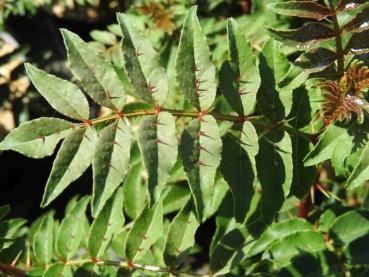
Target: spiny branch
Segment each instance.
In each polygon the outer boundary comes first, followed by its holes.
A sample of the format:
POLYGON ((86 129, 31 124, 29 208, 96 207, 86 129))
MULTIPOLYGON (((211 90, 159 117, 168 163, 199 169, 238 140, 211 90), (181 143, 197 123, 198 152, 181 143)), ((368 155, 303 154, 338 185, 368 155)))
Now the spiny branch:
MULTIPOLYGON (((273 123, 264 121, 262 116, 243 116, 224 114, 210 112, 206 114, 213 116, 217 120, 221 121, 240 122, 249 121, 254 124, 260 127, 265 128, 269 130, 274 130, 279 129, 287 132, 293 135, 298 135, 310 141, 314 136, 313 134, 306 133, 285 124, 285 122, 281 123, 273 123)), ((126 117, 126 118, 143 116, 154 115, 158 113, 158 111, 154 109, 150 110, 138 110, 127 113, 124 114, 120 112, 111 114, 98 118, 89 121, 89 125, 95 125, 115 120, 119 117, 126 117)), ((164 111, 169 113, 177 117, 181 117, 200 118, 203 112, 168 109, 163 108, 159 111, 164 111)), ((87 124, 83 123, 78 126, 83 128, 87 124)))

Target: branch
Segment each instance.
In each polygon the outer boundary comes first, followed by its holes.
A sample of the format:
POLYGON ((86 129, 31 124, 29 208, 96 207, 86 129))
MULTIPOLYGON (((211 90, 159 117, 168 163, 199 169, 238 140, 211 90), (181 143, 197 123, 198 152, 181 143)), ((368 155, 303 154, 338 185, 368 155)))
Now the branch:
MULTIPOLYGON (((277 123, 273 123, 266 121, 264 121, 262 116, 243 116, 224 114, 209 112, 208 114, 213 116, 217 120, 223 121, 238 122, 250 121, 252 123, 260 127, 271 130, 279 129, 287 132, 293 135, 297 135, 302 137, 309 141, 310 141, 314 138, 314 134, 305 133, 295 128, 286 125, 285 122, 277 123)), ((83 127, 87 125, 94 125, 103 123, 125 117, 127 118, 143 116, 154 115, 161 111, 168 112, 174 116, 180 117, 184 117, 199 118, 205 115, 204 112, 190 111, 177 110, 171 109, 164 109, 159 110, 155 109, 151 110, 138 110, 123 114, 124 113, 119 112, 113 113, 99 118, 93 119, 87 122, 80 124, 79 127, 83 127)))
POLYGON ((335 39, 336 43, 337 53, 336 53, 338 58, 337 61, 337 69, 339 77, 342 77, 344 73, 344 52, 342 43, 342 39, 340 27, 338 22, 337 13, 336 11, 332 0, 329 0, 329 5, 332 16, 332 18, 335 34, 336 32, 335 39))
POLYGON ((24 277, 26 276, 26 272, 22 270, 12 266, 1 263, 0 264, 0 273, 16 277, 24 277))

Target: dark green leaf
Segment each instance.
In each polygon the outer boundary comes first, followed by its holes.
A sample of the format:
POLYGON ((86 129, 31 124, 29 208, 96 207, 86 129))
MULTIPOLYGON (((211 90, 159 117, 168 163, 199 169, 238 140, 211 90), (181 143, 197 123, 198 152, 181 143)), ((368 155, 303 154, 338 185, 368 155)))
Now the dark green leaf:
POLYGON ((219 129, 215 120, 211 115, 207 115, 199 119, 192 120, 189 126, 182 133, 180 145, 180 152, 184 168, 191 190, 194 199, 198 217, 202 220, 206 220, 211 205, 212 197, 214 193, 214 180, 217 168, 220 164, 222 144, 219 133, 219 129))
POLYGON ((70 122, 56 118, 46 118, 42 117, 37 119, 26 122, 22 124, 17 128, 11 131, 0 144, 0 150, 13 150, 32 158, 42 158, 52 154, 58 142, 66 136, 74 125, 70 122))
POLYGON ((300 67, 310 72, 311 73, 319 72, 323 70, 329 66, 337 59, 337 54, 332 51, 325 48, 319 48, 313 49, 303 53, 296 61, 295 64, 300 67))
POLYGON ((296 232, 287 236, 282 239, 280 239, 273 244, 264 252, 263 257, 265 259, 271 259, 281 265, 285 265, 289 263, 290 259, 300 253, 303 252, 311 253, 324 250, 326 248, 323 235, 321 233, 313 231, 299 231, 301 232, 296 232))
POLYGON ((345 11, 355 9, 368 2, 366 1, 368 0, 341 0, 338 5, 338 9, 341 11, 345 11))
POLYGON ((359 33, 369 29, 369 8, 366 8, 360 13, 352 20, 343 27, 344 29, 354 33, 359 33))
POLYGON ((341 127, 331 124, 327 129, 321 136, 318 142, 312 151, 306 156, 304 160, 305 166, 309 166, 317 164, 331 158, 334 150, 340 138, 350 139, 346 130, 346 128, 341 127))
POLYGON ((350 50, 350 51, 356 55, 367 54, 369 53, 369 30, 367 30, 360 33, 355 33, 348 44, 346 51, 350 50))
POLYGON ((43 218, 37 231, 35 234, 33 244, 33 253, 37 262, 41 264, 48 264, 51 260, 53 256, 53 249, 54 243, 53 232, 54 224, 53 226, 54 221, 52 216, 49 212, 49 214, 43 218))
POLYGON ((71 267, 64 265, 66 264, 61 263, 57 263, 52 265, 46 270, 42 276, 45 277, 52 277, 59 276, 68 277, 72 277, 73 275, 71 267))
POLYGON ((118 189, 114 194, 105 204, 103 208, 94 221, 91 226, 88 239, 88 250, 91 257, 95 258, 99 258, 105 254, 106 250, 109 245, 114 234, 116 234, 122 227, 124 223, 123 208, 123 194, 122 189, 118 189))
POLYGON ((91 164, 93 151, 97 138, 95 130, 91 126, 86 128, 79 128, 74 131, 66 138, 61 147, 56 158, 55 158, 49 178, 45 188, 43 199, 41 204, 42 208, 48 205, 70 185, 74 181, 79 178, 90 165, 91 164))
POLYGON ((144 165, 148 174, 148 185, 151 201, 157 201, 168 179, 172 169, 177 160, 178 150, 178 144, 176 134, 175 120, 171 114, 167 112, 161 112, 157 115, 145 117, 141 122, 138 132, 138 141, 144 165))
POLYGON ((124 208, 127 215, 132 219, 136 219, 139 215, 144 207, 147 197, 147 187, 142 179, 142 172, 143 168, 140 162, 131 167, 125 179, 123 186, 124 208))
POLYGON ((243 222, 248 211, 254 191, 254 184, 256 176, 255 167, 254 168, 255 161, 250 160, 254 160, 254 156, 250 156, 242 147, 238 141, 233 137, 228 134, 223 139, 223 147, 222 158, 220 168, 224 177, 228 184, 233 197, 234 213, 237 222, 243 222))
POLYGON ((260 86, 260 76, 252 50, 243 30, 234 19, 229 19, 227 25, 229 49, 231 59, 231 63, 229 66, 226 62, 222 67, 220 75, 220 84, 223 94, 236 112, 241 115, 246 115, 252 113, 254 109, 256 97, 256 94, 260 86))
POLYGON ((311 48, 315 46, 322 41, 335 37, 335 33, 334 30, 327 26, 320 23, 311 22, 297 29, 287 30, 278 30, 270 28, 267 28, 271 36, 287 45, 299 48, 311 48))
POLYGON ((329 231, 329 237, 333 240, 336 245, 347 245, 351 242, 369 233, 369 211, 365 210, 354 210, 343 214, 336 218, 332 225, 329 231))
POLYGON ((194 240, 195 233, 199 225, 199 222, 196 217, 195 212, 195 208, 194 204, 191 199, 187 204, 177 215, 173 220, 169 227, 169 231, 166 240, 164 253, 164 257, 166 265, 171 267, 175 267, 183 262, 189 253, 190 250, 193 246, 195 241, 194 240))
POLYGON ((149 41, 134 27, 125 14, 120 13, 117 17, 122 31, 123 36, 122 45, 123 49, 124 65, 125 69, 130 80, 137 93, 140 95, 141 99, 149 103, 155 102, 160 105, 164 104, 168 94, 168 83, 166 74, 164 68, 160 66, 159 57, 149 41))
MULTIPOLYGON (((346 187, 350 189, 353 189, 359 186, 366 181, 369 180, 369 143, 367 143, 361 154, 359 162, 358 162, 349 178, 348 178, 346 183, 346 187)), ((340 144, 340 148, 341 146, 343 144, 340 144)))
POLYGON ((93 185, 92 210, 93 215, 96 216, 116 189, 123 181, 129 169, 130 153, 131 144, 133 139, 132 131, 128 121, 124 119, 120 119, 110 125, 101 131, 99 138, 97 142, 93 160, 93 176, 94 180, 93 185))
POLYGON ((61 79, 53 75, 48 74, 45 72, 35 67, 30 64, 25 64, 26 71, 32 82, 37 89, 41 94, 50 104, 54 109, 63 114, 69 117, 80 120, 87 120, 90 114, 88 101, 81 90, 74 84, 66 80, 61 79))
POLYGON ((159 202, 150 208, 146 206, 138 218, 134 222, 132 227, 127 236, 125 247, 126 258, 131 262, 139 260, 145 253, 163 234, 163 219, 162 204, 163 203, 159 202))
POLYGON ((61 30, 68 53, 68 63, 71 70, 76 77, 80 80, 82 85, 88 94, 100 105, 114 109, 120 110, 123 106, 125 101, 125 89, 117 73, 109 62, 98 52, 87 44, 77 35, 65 29, 61 30))
POLYGON ((277 223, 268 228, 256 242, 253 246, 248 254, 250 257, 258 254, 262 252, 274 243, 292 234, 300 232, 308 231, 312 231, 312 225, 305 220, 301 219, 291 219, 293 220, 288 220, 277 223))
POLYGON ((175 68, 178 85, 184 95, 186 100, 199 111, 205 111, 209 109, 215 99, 217 84, 215 76, 215 67, 212 62, 211 55, 205 36, 202 30, 196 14, 197 7, 193 6, 188 13, 183 26, 177 55, 175 68))
POLYGON ((270 223, 272 222, 277 211, 281 208, 285 198, 289 195, 293 174, 292 147, 290 138, 288 134, 280 131, 274 131, 265 135, 260 140, 260 149, 256 159, 258 178, 261 185, 262 191, 261 207, 263 216, 266 222, 270 223))
POLYGON ((325 18, 331 14, 329 8, 312 1, 289 1, 287 2, 274 3, 268 6, 276 13, 288 16, 295 16, 303 18, 308 18, 312 19, 321 20, 325 18))
POLYGON ((90 198, 86 196, 82 198, 67 216, 62 221, 56 236, 56 251, 60 257, 67 260, 74 257, 80 246, 82 239, 83 223, 82 219, 85 213, 87 206, 89 202, 90 198))
POLYGON ((8 215, 10 211, 10 205, 3 205, 5 206, 0 206, 0 219, 1 219, 8 215))

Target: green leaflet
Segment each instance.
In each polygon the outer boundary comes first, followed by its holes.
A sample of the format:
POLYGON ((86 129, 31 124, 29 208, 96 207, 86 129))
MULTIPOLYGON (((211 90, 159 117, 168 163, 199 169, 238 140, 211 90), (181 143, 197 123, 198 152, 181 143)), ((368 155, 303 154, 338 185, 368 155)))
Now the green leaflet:
POLYGON ((332 64, 337 58, 337 57, 336 53, 328 49, 321 47, 320 47, 308 51, 303 53, 299 57, 295 62, 297 66, 302 68, 306 71, 310 73, 320 72, 332 64))
POLYGON ((214 192, 214 180, 217 168, 220 164, 221 156, 222 142, 219 133, 219 129, 215 120, 211 115, 207 115, 199 119, 192 120, 188 127, 182 133, 180 145, 180 153, 184 168, 195 203, 197 214, 200 220, 204 220, 207 218, 214 192))
POLYGON ((69 117, 79 120, 87 120, 90 114, 88 101, 81 90, 74 84, 66 80, 61 79, 53 75, 48 74, 42 70, 40 70, 30 64, 25 64, 26 71, 31 80, 34 85, 41 94, 50 104, 54 109, 63 114, 69 117))
MULTIPOLYGON (((261 78, 261 85, 257 95, 257 101, 261 111, 267 118, 273 122, 279 122, 285 119, 286 114, 288 113, 285 109, 282 96, 278 91, 278 86, 270 84, 279 84, 284 78, 288 72, 289 68, 289 63, 287 59, 281 51, 279 42, 271 40, 268 40, 264 46, 262 52, 259 56, 259 67, 261 78)), ((293 94, 289 91, 287 91, 289 95, 293 94)))
POLYGON ((290 138, 287 133, 280 131, 274 131, 264 135, 259 142, 260 149, 256 159, 258 178, 262 188, 262 192, 261 207, 263 216, 266 222, 271 223, 273 220, 275 215, 282 206, 284 200, 289 194, 292 181, 293 162, 292 159, 292 147, 290 138))
POLYGON ((213 103, 216 95, 217 83, 215 75, 215 67, 211 59, 211 54, 206 39, 196 15, 197 7, 193 6, 189 11, 186 17, 183 27, 176 59, 175 69, 177 82, 180 89, 184 94, 187 101, 199 111, 207 111, 213 103))
POLYGON ((291 219, 293 220, 288 220, 277 223, 269 227, 256 242, 252 247, 247 255, 248 257, 254 256, 265 251, 269 247, 279 240, 297 232, 312 231, 312 225, 304 219, 291 219))
POLYGON ((81 199, 66 217, 62 221, 56 236, 56 243, 55 245, 56 251, 60 257, 67 260, 73 257, 77 252, 80 246, 82 240, 83 224, 83 217, 85 214, 86 209, 90 199, 89 195, 81 198, 81 199))
POLYGON ((126 259, 131 262, 138 261, 142 258, 146 251, 162 236, 163 228, 163 216, 162 205, 161 201, 155 204, 155 205, 149 208, 147 204, 139 216, 134 222, 132 227, 127 236, 125 248, 126 259))
POLYGON ((364 9, 363 8, 362 12, 357 15, 354 19, 349 22, 343 27, 344 29, 350 31, 348 32, 359 33, 365 31, 369 29, 369 7, 364 9))
POLYGON ((234 19, 229 19, 227 26, 229 49, 231 60, 230 64, 226 63, 222 66, 220 74, 220 86, 224 95, 235 111, 241 115, 247 115, 253 112, 256 99, 256 94, 260 86, 261 81, 258 69, 250 44, 247 40, 244 31, 234 19))
POLYGON ((213 252, 210 257, 210 264, 209 262, 211 272, 215 275, 212 276, 221 276, 229 272, 233 266, 231 264, 237 264, 243 257, 242 248, 244 245, 246 238, 248 234, 241 224, 236 227, 234 227, 223 236, 216 245, 213 252))
MULTIPOLYGON (((291 186, 291 194, 292 194, 301 199, 309 190, 314 181, 316 174, 316 166, 311 166, 305 167, 303 160, 310 150, 311 142, 307 139, 296 134, 290 134, 292 146, 293 170, 293 180, 291 186)), ((302 88, 293 90, 293 104, 291 112, 288 117, 291 125, 292 126, 297 129, 303 128, 311 122, 311 111, 312 109, 310 103, 309 92, 305 89, 302 88)))
POLYGON ((357 209, 356 210, 349 211, 337 217, 330 227, 329 236, 333 241, 336 246, 343 246, 347 245, 356 240, 368 234, 369 230, 369 211, 357 209))
POLYGON ((363 150, 359 160, 349 178, 347 179, 346 186, 348 189, 352 189, 356 188, 369 179, 369 144, 368 142, 363 150))
POLYGON ((304 231, 296 232, 278 240, 273 244, 263 253, 262 258, 265 259, 271 259, 280 265, 287 265, 292 257, 302 252, 312 253, 326 249, 323 235, 321 233, 310 230, 308 231, 304 231))
POLYGON ((308 23, 297 29, 285 30, 278 30, 271 28, 266 28, 271 36, 287 45, 298 48, 312 48, 321 42, 335 37, 335 33, 334 30, 323 24, 315 22, 310 22, 312 23, 308 23))
POLYGON ((356 55, 368 54, 369 52, 369 46, 368 48, 369 42, 369 30, 367 30, 360 33, 356 33, 352 36, 350 41, 347 46, 345 50, 346 53, 346 51, 350 51, 352 52, 356 55))
POLYGON ((169 226, 169 230, 166 239, 165 247, 164 252, 164 258, 166 265, 171 267, 175 267, 183 262, 188 255, 190 250, 193 246, 195 242, 195 233, 200 223, 199 222, 196 217, 194 204, 192 198, 177 215, 169 226))
POLYGON ((149 40, 142 35, 132 24, 129 20, 127 16, 121 13, 116 16, 120 25, 123 36, 122 45, 124 61, 124 66, 131 83, 141 98, 145 101, 149 103, 155 102, 159 105, 164 104, 168 94, 168 83, 165 69, 160 64, 158 55, 152 46, 149 40))
POLYGON ((167 112, 160 112, 158 115, 148 116, 141 121, 138 132, 138 141, 144 165, 148 173, 148 186, 151 200, 156 202, 159 198, 162 190, 177 159, 178 151, 178 144, 176 134, 175 120, 171 114, 167 112))
POLYGON ((1 219, 8 215, 10 211, 10 205, 2 205, 4 206, 0 206, 0 219, 1 219))
POLYGON ((340 127, 333 124, 330 124, 326 131, 322 134, 318 142, 312 151, 305 157, 304 162, 305 166, 309 166, 317 164, 331 158, 338 141, 341 139, 346 139, 351 140, 347 132, 346 128, 340 127))
POLYGON ((298 16, 296 17, 315 19, 320 21, 330 15, 330 9, 313 1, 290 1, 288 2, 274 3, 269 5, 269 8, 273 10, 276 13, 288 16, 298 16))
POLYGON ((254 156, 248 154, 234 137, 228 134, 223 137, 223 145, 222 158, 220 168, 224 178, 227 182, 233 197, 234 213, 237 222, 243 222, 249 209, 252 198, 255 192, 254 189, 254 183, 256 178, 256 174, 254 166, 255 162, 254 160, 254 156))
POLYGON ((131 167, 126 176, 123 186, 124 210, 127 215, 132 219, 137 218, 140 214, 145 204, 147 197, 147 187, 145 183, 142 179, 142 173, 143 167, 141 162, 131 166, 131 167))
POLYGON ((105 203, 110 197, 119 185, 123 182, 124 178, 128 171, 130 158, 130 149, 133 138, 132 131, 128 121, 120 119, 114 123, 102 130, 96 145, 93 161, 93 184, 92 209, 92 213, 95 217, 102 208, 105 203))
POLYGON ((323 251, 302 253, 300 255, 293 257, 288 265, 279 271, 277 277, 290 276, 302 276, 306 277, 327 276, 340 276, 342 273, 342 266, 336 255, 328 250, 323 251))
POLYGON ((91 257, 95 258, 99 258, 105 254, 106 250, 109 245, 114 234, 116 234, 122 227, 124 223, 123 208, 123 193, 120 187, 115 193, 105 204, 103 208, 94 221, 91 226, 88 238, 88 250, 91 257))
POLYGON ((97 138, 95 130, 91 127, 79 128, 74 131, 65 139, 54 161, 52 169, 46 185, 42 201, 41 206, 45 207, 59 195, 74 181, 79 178, 90 165, 91 164, 93 151, 97 138))
POLYGON ((46 277, 53 277, 58 276, 69 277, 73 277, 72 268, 62 263, 57 263, 52 265, 44 272, 45 273, 41 276, 46 277))
POLYGON ((115 35, 107 31, 93 30, 90 34, 91 38, 96 41, 100 42, 106 45, 113 45, 117 44, 117 39, 115 35))
POLYGON ((33 247, 33 253, 37 262, 41 264, 48 264, 51 260, 53 256, 54 242, 53 235, 54 221, 51 213, 43 218, 37 231, 34 236, 33 247))
POLYGON ((32 158, 42 158, 52 154, 58 142, 66 136, 71 130, 74 124, 65 120, 54 118, 48 118, 43 117, 26 122, 22 124, 17 128, 11 131, 0 144, 0 150, 13 150, 32 158))
POLYGON ((68 53, 68 61, 69 67, 72 72, 80 81, 86 92, 99 104, 106 107, 119 110, 123 107, 125 100, 125 89, 118 75, 112 65, 99 53, 92 47, 87 44, 77 35, 65 29, 61 30, 63 36, 65 45, 68 53))

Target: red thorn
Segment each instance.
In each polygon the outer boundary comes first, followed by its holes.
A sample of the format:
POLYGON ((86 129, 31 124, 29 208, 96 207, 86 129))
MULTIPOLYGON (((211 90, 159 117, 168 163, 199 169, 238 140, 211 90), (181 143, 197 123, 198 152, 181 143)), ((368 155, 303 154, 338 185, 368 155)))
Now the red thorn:
POLYGON ((92 121, 90 120, 84 120, 83 122, 85 126, 92 126, 92 121))
POLYGON ((45 136, 41 135, 40 134, 39 139, 41 139, 44 144, 45 142, 45 136))
POLYGON ((91 257, 91 260, 92 264, 96 265, 99 261, 98 260, 97 258, 91 257))
POLYGON ((202 111, 198 113, 198 116, 200 120, 207 115, 208 115, 208 111, 202 111))
POLYGON ((196 73, 197 72, 201 70, 197 67, 197 66, 196 64, 194 69, 196 73))
POLYGON ((124 117, 124 113, 122 112, 116 112, 116 118, 119 119, 124 117))
POLYGON ((197 165, 199 166, 203 166, 210 167, 210 166, 199 160, 198 162, 197 160, 197 165))
POLYGON ((200 151, 204 151, 211 155, 214 155, 204 147, 200 145, 198 145, 198 150, 200 151))
POLYGON ((129 270, 132 270, 134 267, 134 265, 132 261, 127 261, 127 266, 129 270))
POLYGON ((199 131, 197 134, 199 138, 200 137, 203 136, 211 139, 215 139, 214 138, 208 135, 204 132, 203 131, 199 131))
POLYGON ((135 53, 138 58, 140 56, 144 53, 140 52, 138 52, 140 51, 138 50, 137 49, 135 53))
POLYGON ((158 115, 161 111, 161 107, 158 105, 156 105, 155 108, 155 114, 158 115))
POLYGON ((240 115, 239 118, 239 122, 244 122, 248 120, 247 116, 243 115, 240 115))

